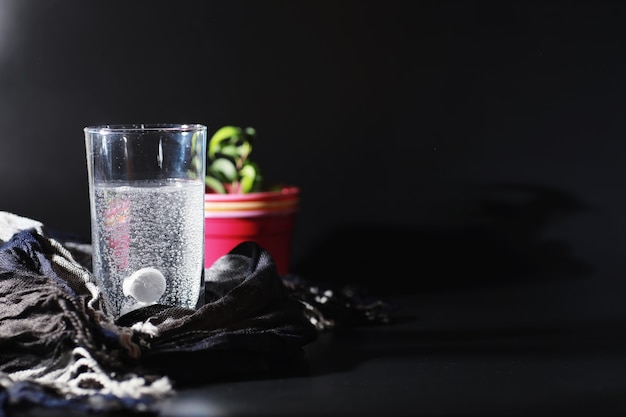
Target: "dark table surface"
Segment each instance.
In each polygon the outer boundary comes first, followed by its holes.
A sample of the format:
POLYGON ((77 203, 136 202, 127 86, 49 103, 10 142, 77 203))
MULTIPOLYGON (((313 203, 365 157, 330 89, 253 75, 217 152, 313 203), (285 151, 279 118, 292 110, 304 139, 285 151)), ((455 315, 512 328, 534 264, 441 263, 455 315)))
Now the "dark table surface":
MULTIPOLYGON (((476 288, 426 291, 381 297, 396 308, 392 323, 340 327, 321 333, 316 341, 305 347, 310 369, 303 375, 217 382, 202 386, 179 389, 175 397, 162 404, 162 416, 595 416, 626 416, 626 338, 623 327, 626 310, 623 301, 624 286, 620 279, 585 278, 572 280, 542 281, 476 288)), ((69 413, 47 410, 33 410, 31 415, 72 415, 69 413)))
POLYGON ((626 416, 626 338, 623 327, 626 309, 620 306, 623 292, 619 281, 600 282, 591 279, 538 282, 508 286, 427 292, 386 297, 397 308, 394 322, 381 325, 340 328, 322 333, 318 340, 305 348, 311 366, 310 374, 295 377, 220 383, 180 391, 176 398, 164 405, 163 415, 294 416, 560 416, 626 416))

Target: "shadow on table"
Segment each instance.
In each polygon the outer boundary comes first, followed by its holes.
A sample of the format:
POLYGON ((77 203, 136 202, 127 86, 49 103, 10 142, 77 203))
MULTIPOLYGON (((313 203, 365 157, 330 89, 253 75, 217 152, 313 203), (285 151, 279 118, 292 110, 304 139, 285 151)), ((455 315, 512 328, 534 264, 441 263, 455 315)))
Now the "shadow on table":
POLYGON ((497 184, 489 187, 487 195, 477 200, 475 208, 451 214, 445 223, 422 226, 409 225, 405 226, 377 224, 349 224, 337 229, 317 242, 308 257, 293 267, 294 273, 335 285, 359 284, 376 294, 418 292, 442 289, 468 288, 517 284, 534 280, 549 280, 579 278, 590 273, 590 267, 573 256, 568 242, 544 236, 547 228, 569 216, 590 210, 570 194, 552 188, 514 184, 497 184))
POLYGON ((363 363, 375 359, 408 363, 414 360, 433 360, 438 357, 457 360, 484 358, 489 360, 512 357, 522 360, 537 359, 559 359, 587 357, 622 358, 626 348, 626 335, 620 331, 626 323, 622 320, 590 320, 583 323, 564 325, 530 325, 515 324, 510 326, 492 325, 488 323, 475 323, 473 327, 464 326, 457 328, 448 326, 439 330, 423 330, 413 323, 409 327, 378 329, 373 328, 349 329, 321 334, 319 340, 306 348, 311 365, 310 375, 319 375, 346 372, 354 369, 363 363))

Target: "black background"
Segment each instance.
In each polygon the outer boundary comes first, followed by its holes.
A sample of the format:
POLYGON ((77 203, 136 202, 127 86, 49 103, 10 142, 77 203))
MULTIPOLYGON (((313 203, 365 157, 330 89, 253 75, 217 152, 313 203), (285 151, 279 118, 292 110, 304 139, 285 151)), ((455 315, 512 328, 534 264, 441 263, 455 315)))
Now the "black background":
POLYGON ((568 280, 590 283, 602 290, 602 304, 617 308, 622 275, 626 214, 626 129, 624 122, 626 87, 626 4, 618 2, 328 1, 162 1, 0 0, 0 209, 40 220, 52 229, 89 236, 89 204, 82 128, 87 125, 144 122, 196 122, 208 125, 210 133, 226 123, 255 127, 260 137, 254 154, 269 178, 301 186, 302 200, 293 249, 293 270, 326 281, 364 281, 381 292, 401 288, 434 289, 492 285, 517 285, 536 280, 568 280))

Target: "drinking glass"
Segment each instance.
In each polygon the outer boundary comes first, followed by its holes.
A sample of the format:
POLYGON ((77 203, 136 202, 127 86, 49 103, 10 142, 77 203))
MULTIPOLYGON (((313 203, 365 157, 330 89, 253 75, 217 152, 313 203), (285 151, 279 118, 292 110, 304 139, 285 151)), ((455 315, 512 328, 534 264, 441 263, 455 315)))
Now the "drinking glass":
POLYGON ((196 309, 204 277, 204 197, 205 155, 207 127, 199 124, 137 124, 89 126, 84 128, 89 187, 93 273, 103 295, 106 311, 115 318, 152 303, 196 309))

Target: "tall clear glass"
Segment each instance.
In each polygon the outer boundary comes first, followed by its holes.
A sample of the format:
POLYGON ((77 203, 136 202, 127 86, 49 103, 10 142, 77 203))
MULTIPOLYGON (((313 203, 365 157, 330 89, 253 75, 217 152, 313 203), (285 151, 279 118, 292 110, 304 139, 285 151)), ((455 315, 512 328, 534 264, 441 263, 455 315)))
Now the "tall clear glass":
POLYGON ((84 129, 88 173, 93 254, 93 273, 102 292, 107 310, 115 319, 142 306, 158 304, 196 309, 203 281, 204 223, 204 197, 205 155, 207 127, 199 124, 138 124, 90 126, 84 129))

